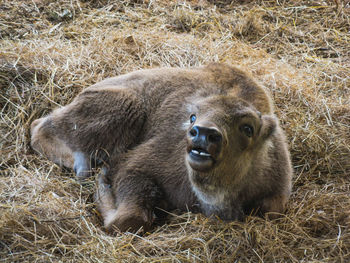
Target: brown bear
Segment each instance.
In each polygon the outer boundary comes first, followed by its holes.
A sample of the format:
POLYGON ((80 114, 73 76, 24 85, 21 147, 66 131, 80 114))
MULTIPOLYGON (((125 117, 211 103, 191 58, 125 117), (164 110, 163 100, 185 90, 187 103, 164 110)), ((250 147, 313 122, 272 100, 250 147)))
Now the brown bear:
POLYGON ((49 115, 33 122, 31 130, 32 135, 31 144, 34 149, 56 163, 74 169, 80 179, 89 175, 91 168, 91 160, 104 163, 104 173, 100 175, 96 196, 96 202, 103 218, 105 227, 110 230, 115 226, 122 231, 130 230, 135 231, 142 227, 146 230, 150 229, 157 211, 177 209, 201 212, 207 216, 215 215, 224 220, 242 220, 245 215, 258 213, 262 215, 268 212, 273 217, 283 212, 291 190, 292 167, 285 137, 274 114, 271 98, 266 91, 241 70, 224 64, 214 63, 207 66, 189 69, 169 68, 142 70, 102 81, 84 90, 68 105, 54 111, 49 115))

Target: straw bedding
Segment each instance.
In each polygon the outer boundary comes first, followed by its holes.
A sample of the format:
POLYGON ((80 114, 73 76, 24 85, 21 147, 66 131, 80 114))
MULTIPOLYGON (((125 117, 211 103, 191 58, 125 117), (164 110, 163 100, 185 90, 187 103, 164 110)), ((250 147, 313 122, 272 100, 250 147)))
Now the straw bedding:
POLYGON ((166 1, 60 0, 56 1, 40 0, 5 0, 0 2, 0 151, 0 262, 32 261, 39 262, 296 262, 348 262, 350 258, 350 22, 350 1, 300 1, 166 1), (84 88, 102 79, 138 69, 164 66, 185 67, 202 65, 214 61, 240 66, 270 90, 276 104, 276 111, 287 134, 294 166, 293 191, 286 213, 282 218, 272 221, 250 216, 245 222, 224 222, 219 219, 209 219, 199 214, 171 212, 164 224, 160 224, 152 232, 144 234, 119 233, 113 237, 103 231, 100 217, 93 202, 94 178, 82 185, 75 181, 72 171, 61 168, 34 153, 29 145, 30 139, 29 128, 32 121, 48 113, 53 109, 67 104, 84 88))

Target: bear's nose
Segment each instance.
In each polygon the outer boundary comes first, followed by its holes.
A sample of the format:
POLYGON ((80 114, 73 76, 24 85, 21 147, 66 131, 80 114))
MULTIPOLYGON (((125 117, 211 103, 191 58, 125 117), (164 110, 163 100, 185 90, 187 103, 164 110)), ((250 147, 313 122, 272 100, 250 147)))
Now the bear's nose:
POLYGON ((215 144, 220 144, 222 141, 222 135, 217 129, 213 128, 204 127, 196 125, 192 127, 193 128, 189 131, 189 135, 193 143, 203 144, 207 145, 212 143, 215 144))

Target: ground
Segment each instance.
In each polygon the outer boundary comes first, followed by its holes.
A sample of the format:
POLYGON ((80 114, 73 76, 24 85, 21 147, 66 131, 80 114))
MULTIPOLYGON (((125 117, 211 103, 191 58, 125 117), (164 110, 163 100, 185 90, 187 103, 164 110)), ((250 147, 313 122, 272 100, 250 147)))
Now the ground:
POLYGON ((222 1, 100 0, 32 0, 3 0, 0 4, 0 152, 0 262, 32 261, 40 262, 227 262, 346 262, 350 260, 350 12, 350 2, 345 0, 245 1, 222 1), (118 233, 112 237, 103 230, 101 219, 93 202, 94 178, 82 186, 77 182, 72 171, 63 169, 33 152, 29 145, 29 127, 33 120, 47 114, 53 109, 67 104, 84 88, 102 79, 139 69, 163 66, 185 67, 203 65, 213 61, 224 62, 248 71, 254 78, 269 89, 276 103, 276 112, 287 135, 295 171, 292 194, 285 216, 271 221, 251 216, 244 222, 224 222, 219 219, 209 219, 200 214, 174 212, 170 214, 166 223, 145 234, 118 233))

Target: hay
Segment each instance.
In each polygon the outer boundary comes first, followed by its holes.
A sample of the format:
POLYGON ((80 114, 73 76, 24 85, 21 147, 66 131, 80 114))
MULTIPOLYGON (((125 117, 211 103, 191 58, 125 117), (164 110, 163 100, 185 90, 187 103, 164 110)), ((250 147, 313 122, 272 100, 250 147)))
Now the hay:
POLYGON ((350 51, 350 5, 348 1, 195 1, 118 1, 106 0, 92 1, 68 0, 50 1, 46 0, 14 1, 5 0, 0 3, 0 127, 1 131, 0 188, 0 261, 8 262, 25 261, 47 262, 51 261, 128 262, 311 262, 347 262, 350 258, 350 51), (63 169, 35 154, 29 147, 29 127, 33 120, 70 101, 83 88, 104 78, 138 69, 162 66, 176 66, 185 67, 205 64, 212 61, 220 61, 239 66, 248 71, 271 91, 276 103, 276 110, 288 135, 295 172, 293 192, 286 215, 274 222, 250 216, 244 223, 233 222, 229 223, 206 218, 200 214, 180 213, 170 214, 166 223, 143 235, 125 233, 109 236, 103 231, 100 218, 92 201, 94 181, 82 186, 75 181, 72 172, 63 169))

